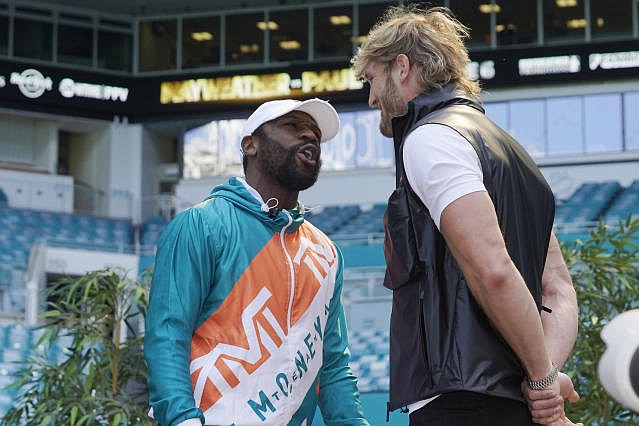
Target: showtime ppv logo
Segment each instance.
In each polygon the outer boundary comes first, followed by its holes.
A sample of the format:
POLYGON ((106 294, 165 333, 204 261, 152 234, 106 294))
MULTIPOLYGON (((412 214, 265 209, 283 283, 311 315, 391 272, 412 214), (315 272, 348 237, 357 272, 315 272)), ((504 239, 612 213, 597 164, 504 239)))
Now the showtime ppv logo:
POLYGON ((289 299, 280 284, 289 282, 288 271, 282 271, 274 266, 273 255, 280 256, 282 248, 277 238, 272 239, 251 263, 249 269, 237 283, 223 306, 200 327, 194 336, 190 369, 193 381, 196 403, 205 413, 217 404, 216 410, 225 411, 224 396, 234 391, 241 392, 247 403, 254 420, 265 421, 270 412, 274 413, 285 398, 290 397, 296 384, 305 383, 295 395, 302 398, 311 385, 310 372, 317 372, 321 364, 321 344, 328 308, 322 300, 321 318, 319 314, 301 318, 313 303, 322 286, 326 287, 327 278, 333 279, 336 266, 336 254, 332 245, 325 236, 311 231, 310 238, 297 238, 297 242, 287 241, 286 246, 298 245, 293 260, 296 280, 294 306, 289 312, 289 299), (285 350, 280 349, 294 324, 296 337, 292 358, 289 353, 290 347, 285 350), (250 392, 255 393, 254 383, 259 383, 260 389, 255 396, 244 394, 241 385, 244 380, 253 385, 250 392), (232 299, 245 297, 245 292, 256 294, 243 304, 232 299), (208 334, 214 335, 216 342, 208 341, 208 334), (292 318, 292 311, 302 313, 292 318), (231 330, 239 321, 242 326, 231 330), (269 365, 259 370, 270 361, 269 365), (269 277, 264 283, 264 277, 269 277))

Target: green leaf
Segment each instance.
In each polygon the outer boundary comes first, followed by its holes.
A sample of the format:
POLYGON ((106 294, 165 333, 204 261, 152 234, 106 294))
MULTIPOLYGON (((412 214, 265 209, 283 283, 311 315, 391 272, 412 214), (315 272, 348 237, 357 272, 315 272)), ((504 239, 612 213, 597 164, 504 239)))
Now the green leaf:
POLYGON ((116 426, 120 424, 122 417, 121 413, 117 413, 114 417, 111 423, 111 426, 116 426))
POLYGON ((70 422, 72 425, 75 424, 77 415, 78 414, 78 410, 77 406, 73 406, 71 410, 70 418, 70 422))
POLYGON ((50 415, 45 415, 42 419, 39 424, 41 426, 47 426, 51 424, 52 424, 53 417, 50 415))

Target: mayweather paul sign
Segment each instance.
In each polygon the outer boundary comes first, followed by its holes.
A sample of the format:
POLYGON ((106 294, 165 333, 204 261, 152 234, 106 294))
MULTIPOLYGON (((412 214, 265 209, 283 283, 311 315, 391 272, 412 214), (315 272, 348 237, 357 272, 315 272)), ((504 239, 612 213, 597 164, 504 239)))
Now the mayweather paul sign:
POLYGON ((163 81, 160 86, 160 104, 202 103, 244 101, 256 101, 287 96, 305 96, 324 93, 357 90, 363 88, 363 83, 355 78, 351 69, 344 69, 317 71, 304 71, 297 77, 285 72, 259 75, 240 75, 212 78, 203 78, 174 81, 163 81))

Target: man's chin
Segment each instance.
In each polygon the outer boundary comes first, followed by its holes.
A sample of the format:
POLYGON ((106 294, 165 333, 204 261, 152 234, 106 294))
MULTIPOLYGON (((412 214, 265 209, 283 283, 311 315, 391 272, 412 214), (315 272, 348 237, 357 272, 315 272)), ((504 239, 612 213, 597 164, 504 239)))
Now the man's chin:
POLYGON ((391 126, 387 126, 380 123, 379 129, 381 134, 386 137, 392 138, 393 137, 392 128, 389 127, 391 126))
POLYGON ((318 178, 318 173, 314 172, 310 174, 299 175, 284 184, 287 187, 292 190, 301 191, 305 190, 309 188, 315 184, 318 178))
POLYGON ((311 187, 315 184, 316 181, 315 180, 312 182, 303 182, 292 185, 290 185, 290 189, 297 191, 303 191, 311 187))

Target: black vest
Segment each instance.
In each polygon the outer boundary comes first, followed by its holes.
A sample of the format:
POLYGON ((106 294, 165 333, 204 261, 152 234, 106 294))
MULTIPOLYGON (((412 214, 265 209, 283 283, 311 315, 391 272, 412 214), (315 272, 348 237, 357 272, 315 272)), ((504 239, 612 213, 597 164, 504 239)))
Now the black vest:
POLYGON ((512 137, 486 117, 481 106, 459 93, 454 85, 449 85, 440 90, 422 94, 409 103, 408 113, 393 120, 397 182, 396 189, 390 197, 384 218, 385 230, 384 252, 387 264, 385 285, 394 291, 390 331, 390 411, 443 392, 470 391, 524 401, 519 388, 525 374, 519 360, 492 325, 468 289, 464 276, 426 208, 410 187, 404 173, 402 154, 405 137, 416 128, 427 123, 446 125, 456 131, 472 145, 480 160, 486 189, 494 205, 509 254, 523 277, 537 305, 541 309, 541 280, 553 222, 555 203, 551 189, 532 159, 512 137))

